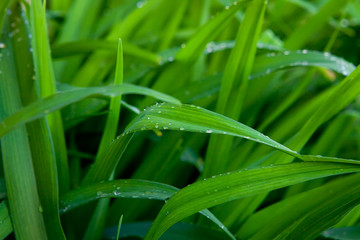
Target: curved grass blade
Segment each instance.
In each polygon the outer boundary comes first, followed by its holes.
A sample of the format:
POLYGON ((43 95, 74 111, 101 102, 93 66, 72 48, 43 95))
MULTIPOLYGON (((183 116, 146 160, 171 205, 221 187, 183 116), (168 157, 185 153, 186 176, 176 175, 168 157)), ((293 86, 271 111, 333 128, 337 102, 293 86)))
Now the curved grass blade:
MULTIPOLYGON (((321 210, 320 209, 331 211, 328 209, 336 209, 338 206, 345 205, 350 201, 350 198, 358 198, 359 192, 360 190, 356 183, 360 180, 360 174, 356 174, 354 175, 335 180, 322 186, 281 201, 266 208, 252 215, 242 226, 236 235, 239 239, 248 239, 252 238, 259 239, 273 239, 285 232, 292 228, 291 226, 299 224, 300 219, 304 220, 308 216, 313 216, 319 220, 312 222, 306 222, 310 225, 315 225, 315 222, 319 222, 327 214, 320 214, 321 210), (278 224, 270 226, 268 222, 275 222, 278 224), (334 203, 339 204, 334 206, 334 203)), ((324 229, 321 227, 316 229, 319 235, 324 229)), ((311 226, 307 226, 306 229, 311 229, 311 226)), ((302 232, 305 236, 308 231, 302 232)), ((332 216, 332 217, 335 222, 336 217, 332 216)))
POLYGON ((115 96, 123 94, 135 94, 148 95, 163 101, 167 101, 175 103, 180 103, 177 99, 162 93, 150 89, 129 84, 124 84, 117 86, 94 87, 88 88, 81 88, 57 93, 39 101, 33 103, 20 110, 2 121, 0 124, 0 137, 4 136, 8 132, 20 125, 42 117, 65 106, 88 97, 97 96, 115 96))
POLYGON ((206 133, 212 133, 239 137, 254 141, 269 146, 282 152, 286 153, 290 156, 306 161, 318 161, 360 164, 360 161, 349 159, 344 159, 331 157, 308 155, 302 155, 295 151, 273 140, 261 133, 241 123, 217 113, 210 111, 194 105, 175 105, 167 103, 163 103, 152 106, 141 113, 129 124, 125 130, 125 135, 138 131, 151 130, 175 130, 195 132, 206 133))
MULTIPOLYGON (((60 206, 60 213, 64 213, 94 200, 105 198, 132 198, 136 199, 159 200, 165 201, 178 192, 178 188, 166 184, 142 180, 128 179, 130 180, 117 180, 97 183, 85 186, 69 192, 61 197, 60 206)), ((200 213, 212 221, 217 225, 233 239, 236 239, 225 226, 208 210, 201 210, 200 213)))
POLYGON ((318 163, 304 162, 302 163, 294 163, 283 165, 256 168, 249 170, 243 170, 231 173, 218 175, 190 185, 182 189, 167 202, 161 210, 154 222, 145 239, 148 240, 158 239, 169 227, 187 217, 203 209, 208 208, 237 199, 284 187, 313 179, 329 176, 360 171, 359 165, 332 163, 318 163))
POLYGON ((310 66, 323 67, 337 72, 345 76, 347 76, 354 71, 356 67, 352 64, 327 52, 323 53, 317 51, 301 50, 296 51, 285 51, 282 53, 277 54, 273 53, 270 53, 266 55, 256 57, 252 73, 250 78, 254 78, 262 76, 273 72, 277 70, 282 69, 289 67, 304 66, 310 66))

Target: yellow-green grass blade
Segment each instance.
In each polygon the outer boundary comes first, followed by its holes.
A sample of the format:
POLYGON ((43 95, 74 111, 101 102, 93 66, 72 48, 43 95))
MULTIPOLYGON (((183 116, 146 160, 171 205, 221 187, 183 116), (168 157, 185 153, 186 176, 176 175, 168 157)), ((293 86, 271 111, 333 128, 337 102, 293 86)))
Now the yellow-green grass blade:
MULTIPOLYGON (((26 131, 25 126, 22 126, 1 139, 1 146, 3 166, 7 190, 8 199, 10 207, 10 213, 16 238, 23 239, 29 238, 36 239, 47 239, 45 226, 41 211, 41 207, 37 193, 36 181, 32 163, 32 158, 26 131)), ((1 72, 0 77, 0 115, 2 119, 12 114, 21 108, 21 103, 14 61, 12 51, 12 46, 10 40, 7 35, 4 39, 5 48, 0 49, 2 56, 0 59, 1 72)))
MULTIPOLYGON (((238 31, 235 45, 226 64, 223 77, 221 83, 221 87, 216 107, 216 111, 229 117, 238 120, 242 110, 248 87, 248 80, 252 70, 256 51, 256 44, 261 30, 267 2, 266 0, 256 0, 251 3, 246 11, 244 20, 240 26, 238 31)), ((229 155, 233 138, 226 136, 211 136, 207 150, 203 175, 208 176, 225 171, 226 171, 228 167, 229 155), (218 159, 223 159, 223 161, 218 161, 218 159)))
POLYGON ((328 20, 328 18, 339 12, 344 7, 348 4, 348 0, 341 1, 333 0, 328 0, 322 7, 318 12, 309 18, 307 22, 295 30, 288 38, 285 42, 285 48, 294 50, 295 49, 303 48, 307 42, 311 41, 311 36, 324 26, 328 20))
MULTIPOLYGON (((32 40, 33 57, 38 91, 40 98, 48 97, 56 92, 55 80, 52 63, 50 55, 50 50, 45 13, 45 7, 40 0, 34 0, 30 5, 30 20, 32 40)), ((67 152, 62 120, 60 112, 56 112, 47 116, 47 118, 55 150, 56 162, 59 180, 59 192, 62 193, 68 191, 70 186, 67 152)))
POLYGON ((13 232, 13 229, 10 217, 8 210, 8 208, 4 201, 3 200, 0 204, 0 223, 1 221, 0 230, 0 237, 1 239, 5 239, 9 234, 13 232))
POLYGON ((161 210, 154 222, 145 239, 158 239, 169 227, 187 217, 203 209, 211 207, 237 199, 284 187, 313 179, 329 176, 360 171, 359 165, 331 163, 312 163, 306 162, 304 163, 296 163, 257 168, 249 170, 244 170, 216 176, 197 182, 186 187, 181 190, 168 201, 161 210))
MULTIPOLYGON (((90 184, 69 192, 61 197, 60 206, 60 212, 65 213, 75 208, 97 199, 110 198, 126 198, 152 200, 161 200, 165 201, 167 200, 179 191, 179 189, 175 187, 166 184, 143 180, 129 179, 127 180, 116 180, 90 184)), ((232 239, 236 239, 229 231, 209 210, 201 210, 200 213, 212 221, 231 237, 232 239)))
POLYGON ((133 94, 148 95, 163 101, 167 101, 179 104, 178 100, 170 96, 150 89, 129 84, 123 84, 118 86, 93 87, 91 88, 77 88, 77 89, 60 92, 31 104, 23 108, 2 121, 0 125, 0 135, 1 137, 13 129, 20 125, 42 117, 65 106, 88 97, 105 96, 115 96, 123 94, 133 94))
MULTIPOLYGON (((104 131, 101 139, 100 144, 95 161, 95 163, 115 138, 117 130, 119 123, 121 103, 121 95, 110 98, 110 102, 104 131)), ((104 199, 99 201, 94 212, 86 231, 84 239, 101 239, 101 237, 105 228, 106 218, 110 201, 109 199, 104 199)), ((116 72, 115 74, 114 85, 119 85, 123 83, 123 48, 121 39, 119 39, 117 54, 116 72)))
MULTIPOLYGON (((270 206, 252 215, 240 229, 236 236, 241 239, 273 239, 288 231, 293 225, 297 225, 295 229, 302 225, 307 231, 298 231, 302 233, 301 239, 311 239, 333 225, 343 217, 348 210, 360 203, 359 194, 360 188, 356 183, 359 181, 360 175, 356 174, 347 177, 338 179, 319 187, 284 200, 270 206), (270 222, 277 222, 276 226, 267 224, 270 222)), ((296 236, 290 234, 296 234, 295 230, 292 230, 287 237, 291 238, 296 236)))

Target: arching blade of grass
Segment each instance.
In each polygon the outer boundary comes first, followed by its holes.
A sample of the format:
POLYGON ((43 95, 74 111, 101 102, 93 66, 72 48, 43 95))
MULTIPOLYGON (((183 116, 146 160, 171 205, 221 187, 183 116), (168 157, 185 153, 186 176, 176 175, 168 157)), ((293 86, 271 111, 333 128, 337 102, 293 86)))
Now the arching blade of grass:
POLYGON ((11 220, 9 214, 8 209, 4 201, 3 200, 0 204, 0 223, 1 221, 0 230, 0 237, 1 239, 5 239, 13 230, 11 220))
POLYGON ((154 222, 145 239, 157 239, 170 227, 174 224, 202 209, 212 207, 227 202, 247 196, 258 194, 265 191, 269 191, 309 180, 334 175, 360 171, 359 165, 345 164, 323 163, 294 163, 290 164, 257 168, 250 170, 246 170, 215 176, 202 181, 197 182, 182 189, 167 202, 161 210, 154 222))
MULTIPOLYGON (((12 222, 16 237, 20 239, 32 238, 35 239, 47 239, 45 227, 41 211, 41 207, 38 196, 35 176, 32 163, 32 159, 25 126, 21 126, 8 135, 1 139, 1 147, 3 167, 12 222)), ((14 61, 12 51, 12 46, 6 30, 5 32, 4 43, 6 47, 0 49, 1 56, 0 61, 0 114, 1 120, 17 111, 21 108, 21 102, 14 61)), ((7 23, 5 27, 8 29, 7 23)))
POLYGON ((271 73, 279 69, 283 69, 288 67, 303 66, 310 66, 323 67, 337 72, 345 76, 347 76, 355 70, 355 66, 351 63, 348 62, 329 53, 323 53, 315 51, 301 50, 296 51, 286 51, 282 53, 278 54, 272 53, 265 55, 256 57, 255 60, 254 66, 252 71, 251 78, 255 78, 263 75, 271 73))
MULTIPOLYGON (((298 158, 305 161, 315 161, 338 162, 360 164, 360 161, 349 159, 334 158, 330 157, 307 155, 302 155, 295 151, 273 140, 261 133, 243 124, 217 113, 192 105, 176 105, 163 103, 155 105, 139 114, 127 127, 124 134, 126 136, 137 131, 152 130, 156 129, 161 130, 172 130, 219 134, 239 137, 254 141, 271 147, 287 154, 293 158, 298 158)), ((279 156, 280 158, 285 156, 279 156)))
MULTIPOLYGON (((256 44, 259 37, 267 4, 267 0, 256 0, 251 2, 245 13, 245 17, 238 31, 234 48, 231 53, 226 65, 221 83, 221 87, 216 107, 216 111, 233 119, 239 119, 242 110, 248 87, 248 80, 252 70, 256 51, 256 44)), ((207 150, 203 176, 209 176, 213 174, 225 171, 228 167, 229 155, 233 139, 232 137, 216 136, 211 136, 207 150), (223 161, 219 161, 219 159, 223 159, 223 161)))
POLYGON ((91 88, 80 88, 72 90, 60 92, 36 102, 33 103, 22 109, 5 119, 0 124, 0 136, 3 136, 17 126, 42 117, 65 106, 88 97, 99 96, 114 96, 124 94, 135 94, 148 95, 156 98, 162 101, 167 101, 179 104, 178 100, 172 97, 147 88, 137 86, 129 84, 123 84, 118 86, 93 87, 91 88))
POLYGON ((246 223, 242 226, 237 235, 240 239, 247 239, 251 238, 258 239, 273 239, 285 233, 289 234, 287 239, 293 239, 295 231, 291 230, 294 225, 296 230, 301 226, 307 230, 298 232, 302 234, 301 238, 306 239, 314 237, 333 225, 350 209, 360 203, 359 193, 360 189, 356 183, 360 180, 360 174, 356 174, 345 178, 338 179, 320 187, 284 200, 260 211, 250 217, 246 223), (277 222, 276 226, 270 226, 268 222, 277 222), (334 209, 336 212, 332 212, 328 209, 334 209))
POLYGON ((285 42, 285 48, 290 49, 296 49, 303 48, 308 41, 310 40, 312 35, 316 33, 321 27, 325 25, 328 20, 328 18, 339 12, 342 8, 346 6, 349 1, 348 0, 340 1, 334 0, 330 0, 325 3, 323 7, 304 24, 294 31, 285 42))
MULTIPOLYGON (((141 180, 128 179, 130 180, 117 180, 91 184, 69 192, 61 197, 60 206, 60 212, 64 213, 89 202, 97 199, 108 198, 131 198, 136 199, 159 200, 165 201, 178 192, 179 189, 166 184, 141 180)), ((210 211, 206 210, 198 211, 217 225, 233 239, 235 239, 233 235, 229 231, 210 211)))

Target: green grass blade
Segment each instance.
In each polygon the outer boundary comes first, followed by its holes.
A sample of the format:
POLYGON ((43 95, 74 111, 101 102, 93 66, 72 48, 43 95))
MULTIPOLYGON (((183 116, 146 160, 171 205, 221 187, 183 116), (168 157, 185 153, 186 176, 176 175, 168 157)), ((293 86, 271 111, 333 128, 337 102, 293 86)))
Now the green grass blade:
POLYGON ((11 220, 9 214, 8 209, 4 201, 3 200, 0 204, 0 223, 1 221, 0 230, 0 237, 1 239, 5 239, 9 234, 13 232, 13 230, 11 220))
MULTIPOLYGON (((47 239, 45 227, 41 211, 41 207, 37 193, 36 181, 32 163, 31 154, 25 126, 22 126, 1 139, 1 146, 3 165, 4 170, 11 217, 14 230, 16 237, 20 239, 25 239, 29 238, 36 239, 47 239)), ((0 77, 0 114, 1 118, 5 118, 21 108, 21 103, 15 67, 10 39, 6 37, 4 42, 7 47, 0 49, 2 56, 0 59, 1 72, 0 77)))
MULTIPOLYGON (((10 0, 5 0, 0 3, 0 29, 3 29, 3 24, 4 22, 7 9, 8 6, 10 2, 10 0)), ((1 32, 0 30, 0 40, 1 38, 2 30, 1 32)))
POLYGON ((328 20, 328 18, 339 12, 342 8, 346 6, 349 1, 347 0, 341 1, 333 0, 325 2, 324 6, 303 25, 296 29, 288 38, 285 42, 285 48, 290 49, 296 49, 303 48, 307 42, 311 39, 311 36, 317 32, 321 27, 325 25, 328 20))
MULTIPOLYGON (((119 122, 121 103, 121 95, 115 97, 111 97, 109 107, 109 112, 108 112, 104 130, 103 135, 101 139, 100 144, 95 161, 98 161, 99 155, 100 157, 114 139, 116 135, 119 122)), ((106 214, 108 210, 109 203, 109 199, 104 199, 99 201, 88 226, 85 234, 84 239, 101 239, 101 237, 105 228, 106 218, 106 214)), ((123 48, 121 39, 119 39, 117 55, 116 73, 115 74, 114 85, 121 85, 123 82, 123 48)))
POLYGON ((295 163, 291 164, 257 168, 250 170, 244 170, 227 174, 223 174, 200 181, 183 188, 166 203, 155 220, 145 239, 157 239, 171 226, 177 222, 203 209, 211 207, 240 198, 257 194, 262 192, 276 189, 317 178, 345 173, 360 171, 359 166, 349 164, 317 163, 295 163))
POLYGON ((105 181, 109 179, 121 158, 133 136, 132 132, 131 134, 127 134, 119 136, 107 147, 97 159, 97 160, 90 168, 90 169, 82 181, 82 185, 84 186, 102 181, 105 181))
MULTIPOLYGON (((55 78, 50 54, 50 50, 45 13, 45 5, 42 5, 42 0, 34 0, 30 6, 30 19, 32 39, 33 56, 38 92, 42 99, 56 93, 55 78)), ((58 182, 59 186, 59 192, 61 193, 69 190, 70 184, 68 162, 65 139, 61 115, 60 112, 56 112, 47 116, 47 118, 55 150, 56 162, 59 180, 58 182)))
MULTIPOLYGON (((46 226, 47 233, 49 238, 60 239, 64 239, 65 237, 61 226, 58 205, 58 178, 56 168, 56 163, 53 143, 48 125, 44 117, 26 125, 33 162, 40 202, 42 203, 44 221, 46 226)), ((12 31, 17 31, 16 38, 12 38, 13 50, 19 84, 20 95, 23 104, 26 105, 39 98, 35 89, 36 83, 33 79, 32 53, 29 51, 30 43, 29 34, 27 30, 26 21, 21 8, 18 4, 12 4, 11 9, 12 14, 9 17, 12 31), (30 62, 26 67, 23 62, 30 62)))
POLYGON ((246 3, 249 1, 241 1, 235 5, 227 9, 208 22, 196 32, 196 33, 186 44, 185 48, 182 48, 177 54, 175 59, 179 61, 184 61, 195 60, 202 52, 209 40, 213 38, 232 18, 238 10, 242 7, 242 3, 246 3))
MULTIPOLYGON (((257 0, 250 3, 250 4, 246 11, 244 20, 240 26, 237 35, 235 45, 226 64, 221 84, 221 88, 217 102, 216 111, 229 117, 238 120, 242 110, 248 87, 248 80, 252 70, 256 51, 257 41, 259 37, 267 4, 267 0, 257 0)), ((209 176, 216 173, 226 171, 229 159, 228 158, 233 138, 221 136, 211 136, 207 150, 203 176, 209 176), (224 161, 217 161, 221 158, 224 161)))
MULTIPOLYGON (((351 200, 347 198, 349 193, 353 194, 359 191, 359 187, 357 187, 355 183, 359 180, 359 173, 348 177, 335 180, 320 187, 294 196, 272 205, 252 215, 240 229, 236 235, 241 239, 248 239, 252 237, 263 239, 270 239, 274 238, 294 224, 305 217, 313 215, 318 211, 319 207, 325 205, 336 202, 341 198, 344 204, 351 200), (268 222, 278 222, 277 226, 269 226, 268 222)), ((317 215, 318 220, 322 218, 322 215, 317 215)), ((322 230, 318 230, 320 234, 322 230)), ((309 225, 308 228, 312 228, 309 225)))
MULTIPOLYGON (((140 114, 129 124, 125 130, 125 136, 137 131, 152 130, 170 130, 185 131, 205 133, 211 133, 239 137, 243 138, 266 145, 285 153, 292 157, 298 158, 304 161, 318 161, 360 164, 360 161, 349 159, 345 159, 330 157, 307 155, 302 155, 295 151, 273 140, 261 133, 243 124, 217 113, 206 110, 194 105, 176 105, 163 103, 155 105, 144 111, 140 114)), ((276 161, 284 161, 278 159, 276 161)), ((283 157, 285 156, 279 156, 279 158, 283 157)))
POLYGON ((327 52, 323 53, 315 51, 301 50, 296 51, 286 51, 282 53, 278 54, 272 53, 265 55, 256 57, 252 73, 251 78, 259 77, 273 72, 280 69, 284 69, 288 67, 305 66, 310 66, 323 67, 337 72, 345 76, 347 76, 355 70, 355 66, 351 63, 350 63, 327 52))
POLYGON ((3 136, 10 131, 20 125, 45 116, 50 113, 70 104, 88 97, 99 96, 115 96, 123 94, 135 94, 148 95, 156 98, 162 101, 168 101, 174 103, 179 103, 178 100, 170 96, 150 89, 129 84, 123 84, 118 86, 93 87, 91 88, 77 88, 77 89, 60 92, 46 98, 33 103, 15 113, 2 121, 0 125, 0 136, 3 136))
MULTIPOLYGON (((117 50, 118 43, 116 41, 96 40, 88 40, 84 41, 79 41, 60 44, 54 45, 52 48, 52 55, 54 59, 70 57, 80 54, 84 54, 89 53, 100 50, 105 51, 113 52, 117 50)), ((156 54, 141 48, 129 42, 123 42, 124 47, 123 50, 125 54, 136 57, 140 60, 151 63, 157 65, 160 63, 160 57, 156 54)))
MULTIPOLYGON (((92 184, 73 190, 61 197, 60 206, 60 212, 63 213, 67 212, 75 208, 97 199, 110 198, 131 198, 136 199, 159 200, 165 201, 175 194, 179 189, 166 184, 142 180, 128 179, 130 180, 117 180, 92 184)), ((227 234, 230 238, 235 239, 235 238, 225 226, 208 210, 203 210, 199 212, 213 222, 227 234)))
POLYGON ((116 238, 114 239, 118 240, 120 236, 120 232, 122 224, 123 216, 122 214, 121 217, 120 217, 117 231, 116 238))

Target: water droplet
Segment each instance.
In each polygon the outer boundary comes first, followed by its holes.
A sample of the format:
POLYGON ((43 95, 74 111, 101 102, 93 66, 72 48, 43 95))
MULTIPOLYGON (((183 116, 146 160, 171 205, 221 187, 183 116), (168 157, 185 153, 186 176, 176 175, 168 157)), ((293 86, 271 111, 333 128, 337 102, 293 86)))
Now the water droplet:
POLYGON ((184 44, 183 42, 181 45, 181 48, 185 48, 186 46, 185 42, 184 44))
POLYGON ((229 6, 225 6, 225 9, 228 10, 229 8, 229 6))
POLYGON ((180 131, 186 130, 184 129, 186 128, 181 127, 180 126, 180 131))
POLYGON ((213 131, 209 129, 205 131, 207 132, 205 133, 212 133, 213 131))
POLYGON ((174 57, 170 56, 169 58, 168 56, 168 61, 171 62, 175 61, 174 60, 174 57))
POLYGON ((1 49, 5 48, 5 44, 1 42, 0 43, 0 49, 1 49))
POLYGON ((136 3, 136 7, 138 8, 142 8, 144 6, 144 2, 142 1, 140 1, 136 3))
POLYGON ((309 51, 305 49, 301 51, 303 54, 307 54, 308 52, 309 51))

